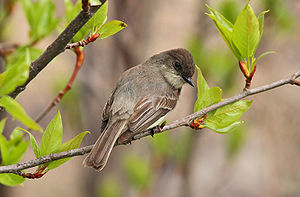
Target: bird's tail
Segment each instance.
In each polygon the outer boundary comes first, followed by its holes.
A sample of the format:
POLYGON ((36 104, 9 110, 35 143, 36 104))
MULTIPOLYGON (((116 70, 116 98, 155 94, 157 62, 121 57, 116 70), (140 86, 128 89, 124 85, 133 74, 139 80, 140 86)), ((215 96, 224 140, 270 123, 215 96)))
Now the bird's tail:
POLYGON ((82 164, 86 167, 92 167, 99 171, 101 171, 105 166, 116 141, 120 135, 121 132, 124 127, 126 121, 125 120, 121 120, 116 122, 109 127, 105 130, 103 132, 98 139, 95 144, 88 156, 87 156, 82 164))

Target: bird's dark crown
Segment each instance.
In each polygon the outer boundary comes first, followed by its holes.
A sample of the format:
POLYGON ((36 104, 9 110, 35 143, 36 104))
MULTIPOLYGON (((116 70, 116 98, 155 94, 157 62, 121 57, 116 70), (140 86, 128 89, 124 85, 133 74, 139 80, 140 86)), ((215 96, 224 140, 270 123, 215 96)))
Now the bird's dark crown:
POLYGON ((168 54, 175 60, 173 64, 174 64, 175 69, 178 69, 178 72, 187 77, 192 77, 195 71, 195 66, 193 58, 191 54, 188 50, 181 48, 177 48, 179 49, 173 49, 165 52, 168 54), (177 64, 179 65, 177 67, 176 63, 177 64), (177 63, 176 62, 177 60, 177 63))
POLYGON ((177 71, 179 73, 189 78, 192 77, 195 71, 195 66, 193 58, 191 54, 188 50, 181 48, 177 48, 179 49, 174 49, 162 52, 151 57, 148 61, 155 62, 166 65, 174 67, 177 71), (178 64, 179 62, 179 67, 178 67, 174 64, 178 64))

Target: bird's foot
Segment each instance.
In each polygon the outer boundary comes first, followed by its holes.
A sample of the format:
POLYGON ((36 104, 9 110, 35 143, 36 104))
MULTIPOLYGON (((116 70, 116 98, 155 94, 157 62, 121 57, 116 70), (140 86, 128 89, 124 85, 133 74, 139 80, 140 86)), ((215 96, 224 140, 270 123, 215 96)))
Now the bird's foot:
POLYGON ((164 121, 164 122, 159 125, 158 125, 154 127, 150 128, 150 132, 151 132, 150 134, 153 138, 155 133, 160 133, 166 124, 166 121, 164 121))

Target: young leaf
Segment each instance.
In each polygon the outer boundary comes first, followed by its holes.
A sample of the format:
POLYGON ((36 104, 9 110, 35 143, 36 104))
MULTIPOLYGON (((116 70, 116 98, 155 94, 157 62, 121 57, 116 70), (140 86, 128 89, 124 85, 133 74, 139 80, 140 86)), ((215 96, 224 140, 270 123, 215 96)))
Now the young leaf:
POLYGON ((2 160, 1 158, 1 162, 0 164, 3 165, 8 165, 7 161, 6 163, 6 158, 10 157, 9 156, 9 152, 8 145, 7 146, 8 142, 7 140, 1 133, 0 135, 0 148, 1 156, 2 160))
POLYGON ((9 151, 9 155, 7 158, 3 158, 3 163, 10 164, 14 164, 20 161, 20 160, 27 149, 29 144, 29 141, 24 141, 23 134, 20 130, 16 129, 15 129, 10 136, 10 139, 7 144, 7 147, 9 151))
POLYGON ((0 136, 0 148, 2 160, 1 165, 8 165, 17 163, 20 160, 24 153, 26 151, 29 144, 28 142, 24 141, 23 135, 22 132, 15 129, 10 136, 10 138, 8 141, 1 133, 0 136))
MULTIPOLYGON (((63 144, 62 143, 61 149, 60 147, 58 151, 55 152, 61 152, 68 151, 74 149, 79 148, 80 145, 84 136, 88 133, 90 132, 88 131, 86 131, 79 134, 71 140, 63 144)), ((63 159, 62 159, 55 161, 49 163, 47 168, 50 170, 55 168, 61 165, 70 159, 72 158, 65 158, 63 159)))
POLYGON ((96 33, 98 27, 102 26, 105 22, 107 19, 108 3, 108 1, 106 1, 102 7, 101 5, 101 7, 92 18, 88 21, 86 25, 88 29, 90 29, 92 32, 92 34, 96 33))
POLYGON ((210 89, 206 92, 199 98, 199 96, 195 104, 194 110, 195 112, 221 101, 222 94, 222 90, 218 87, 215 87, 210 89))
MULTIPOLYGON (((73 6, 73 4, 71 0, 64 0, 66 11, 65 9, 65 14, 66 26, 76 17, 81 10, 81 1, 78 0, 73 6)), ((88 34, 88 33, 92 30, 88 28, 87 25, 85 25, 80 29, 81 30, 77 32, 72 40, 72 42, 77 42, 83 39, 85 39, 88 34)))
POLYGON ((28 131, 24 129, 20 128, 19 129, 24 131, 30 136, 30 140, 34 154, 35 154, 36 158, 39 158, 40 156, 40 149, 38 144, 36 140, 32 134, 28 131))
POLYGON ((81 7, 81 1, 76 1, 75 5, 74 3, 74 6, 71 0, 64 0, 65 8, 65 20, 66 24, 65 24, 66 26, 69 25, 72 20, 78 15, 82 8, 81 7))
POLYGON ((5 174, 0 174, 0 183, 7 186, 16 186, 22 184, 25 180, 26 179, 18 175, 9 173, 3 173, 5 174))
POLYGON ((235 127, 240 124, 236 122, 242 115, 244 113, 249 109, 252 103, 252 101, 245 100, 242 100, 229 104, 218 109, 216 111, 213 116, 207 117, 204 122, 206 127, 211 128, 216 131, 219 132, 226 132, 233 127, 235 127))
POLYGON ((263 57, 270 54, 277 53, 274 51, 268 51, 266 52, 265 52, 259 56, 256 60, 256 62, 263 57))
POLYGON ((233 47, 232 40, 233 24, 228 20, 221 14, 212 8, 207 5, 206 5, 210 12, 209 15, 207 12, 207 14, 215 23, 217 28, 223 39, 229 48, 235 56, 239 59, 241 58, 240 53, 234 46, 233 47))
POLYGON ((198 90, 198 97, 194 107, 194 112, 198 111, 202 109, 218 102, 221 101, 222 94, 222 90, 218 87, 210 88, 204 78, 200 69, 196 67, 198 72, 197 84, 198 90))
POLYGON ((202 96, 203 94, 209 90, 209 87, 205 79, 202 74, 201 69, 197 66, 196 65, 197 75, 197 84, 198 94, 198 98, 202 96))
POLYGON ((55 17, 55 4, 50 0, 39 0, 34 2, 31 0, 22 0, 22 5, 28 22, 30 27, 30 32, 29 34, 31 39, 31 43, 39 40, 50 34, 56 27, 60 20, 55 17))
POLYGON ((270 11, 268 10, 261 12, 258 17, 259 26, 260 38, 261 38, 263 32, 264 20, 264 15, 270 11))
POLYGON ((62 132, 63 134, 62 122, 60 112, 58 112, 48 125, 42 137, 41 144, 40 152, 40 156, 44 156, 54 152, 60 148, 62 144, 62 132))
POLYGON ((230 132, 241 126, 244 123, 241 121, 237 121, 235 122, 230 125, 226 127, 219 127, 221 128, 215 127, 210 126, 212 125, 207 125, 205 124, 204 126, 216 132, 221 134, 230 132))
POLYGON ((248 2, 245 7, 240 14, 237 19, 233 27, 232 38, 233 45, 238 49, 240 53, 242 58, 248 58, 253 56, 254 54, 260 38, 259 25, 259 23, 257 19, 251 6, 250 6, 248 2))
POLYGON ((30 118, 24 110, 22 106, 16 101, 10 97, 8 96, 4 96, 0 98, 0 106, 4 107, 7 111, 9 113, 25 125, 30 128, 34 130, 42 132, 42 128, 33 120, 30 118))
POLYGON ((221 14, 212 8, 207 5, 206 5, 210 12, 209 14, 207 13, 208 16, 212 19, 213 19, 221 35, 228 46, 230 49, 231 47, 231 40, 232 34, 233 24, 229 21, 221 14))
POLYGON ((3 73, 0 74, 0 95, 5 95, 15 90, 15 88, 23 84, 24 84, 27 79, 29 74, 30 62, 30 55, 29 50, 25 50, 27 51, 18 55, 22 57, 14 64, 12 65, 8 65, 8 66, 7 70, 3 73))
POLYGON ((114 21, 110 21, 101 26, 101 27, 98 32, 99 34, 100 32, 100 37, 98 38, 103 39, 112 35, 115 34, 120 31, 126 27, 127 27, 127 23, 126 25, 124 22, 116 20, 112 20, 114 21))

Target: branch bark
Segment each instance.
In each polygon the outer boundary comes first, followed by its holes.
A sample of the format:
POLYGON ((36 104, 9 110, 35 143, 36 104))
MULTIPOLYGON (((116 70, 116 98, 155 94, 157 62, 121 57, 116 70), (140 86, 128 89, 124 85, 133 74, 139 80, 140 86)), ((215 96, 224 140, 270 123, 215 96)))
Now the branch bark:
MULTIPOLYGON (((167 125, 162 129, 157 128, 153 130, 149 129, 142 132, 136 135, 131 139, 129 139, 120 144, 115 144, 115 146, 124 145, 147 136, 151 135, 154 130, 154 133, 159 133, 176 128, 183 126, 188 126, 195 118, 200 117, 209 112, 217 109, 228 104, 235 102, 249 96, 265 92, 278 87, 289 84, 294 85, 300 86, 300 81, 296 80, 300 75, 300 70, 291 76, 274 82, 266 85, 251 89, 246 89, 242 92, 232 97, 210 106, 199 111, 195 113, 189 115, 179 120, 177 120, 167 125)), ((0 173, 9 173, 20 174, 20 170, 31 168, 48 162, 58 160, 63 158, 72 157, 76 156, 83 155, 90 152, 93 146, 93 145, 88 146, 64 152, 52 154, 38 158, 33 160, 11 165, 5 166, 0 166, 0 173)))
POLYGON ((10 96, 14 98, 23 91, 24 91, 27 85, 48 65, 49 61, 50 62, 58 55, 64 51, 67 45, 72 39, 75 35, 88 21, 100 8, 106 1, 107 0, 100 0, 102 4, 94 6, 90 6, 89 9, 83 10, 79 13, 76 17, 66 28, 56 39, 52 44, 50 44, 41 56, 31 63, 31 67, 30 71, 29 76, 25 84, 16 88, 15 91, 10 94, 10 96))

